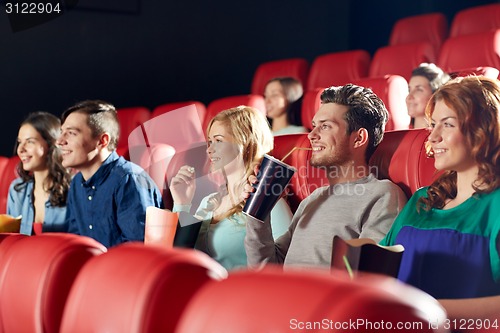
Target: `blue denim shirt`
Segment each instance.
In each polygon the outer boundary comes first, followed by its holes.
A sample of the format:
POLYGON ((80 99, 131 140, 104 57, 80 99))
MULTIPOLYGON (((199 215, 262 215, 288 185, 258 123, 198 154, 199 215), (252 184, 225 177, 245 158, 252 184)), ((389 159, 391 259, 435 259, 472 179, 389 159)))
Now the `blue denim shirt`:
MULTIPOLYGON (((22 215, 20 231, 21 234, 32 235, 33 231, 34 215, 34 206, 32 202, 34 182, 33 180, 26 182, 17 192, 14 188, 15 185, 22 183, 22 178, 17 178, 10 184, 8 195, 7 210, 7 214, 11 215, 15 217, 22 215)), ((68 228, 65 217, 66 213, 66 206, 60 207, 52 206, 48 200, 45 204, 45 208, 44 219, 42 227, 42 232, 66 232, 68 228)), ((35 221, 39 223, 43 221, 35 221)))
POLYGON ((86 181, 80 172, 75 175, 71 183, 68 197, 66 218, 69 226, 69 232, 94 238, 108 248, 127 241, 144 241, 145 221, 145 214, 147 206, 153 206, 163 208, 161 193, 149 175, 140 167, 118 156, 114 151, 104 162, 93 176, 86 181))

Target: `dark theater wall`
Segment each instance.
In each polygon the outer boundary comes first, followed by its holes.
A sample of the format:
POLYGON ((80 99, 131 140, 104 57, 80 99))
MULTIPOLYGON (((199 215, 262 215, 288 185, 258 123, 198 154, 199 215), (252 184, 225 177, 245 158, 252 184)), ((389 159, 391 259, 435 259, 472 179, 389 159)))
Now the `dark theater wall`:
MULTIPOLYGON (((120 0, 81 1, 82 8, 77 7, 52 20, 15 33, 2 5, 0 16, 0 74, 1 108, 0 155, 11 155, 19 123, 29 111, 44 110, 59 115, 67 107, 80 100, 98 98, 107 100, 119 107, 142 105, 152 108, 161 103, 194 99, 207 103, 214 99, 228 95, 249 93, 253 73, 259 63, 280 58, 302 57, 311 62, 316 55, 355 48, 363 48, 373 53, 376 48, 386 44, 392 24, 400 17, 433 11, 441 11, 450 17, 459 9, 476 5, 482 2, 449 0, 403 2, 385 1, 270 0, 238 1, 221 0, 217 1, 191 0, 182 1, 160 0, 137 0, 138 10, 120 10, 120 0), (92 3, 99 4, 98 9, 92 9, 92 3)), ((127 0, 127 5, 133 9, 134 0, 127 0)))

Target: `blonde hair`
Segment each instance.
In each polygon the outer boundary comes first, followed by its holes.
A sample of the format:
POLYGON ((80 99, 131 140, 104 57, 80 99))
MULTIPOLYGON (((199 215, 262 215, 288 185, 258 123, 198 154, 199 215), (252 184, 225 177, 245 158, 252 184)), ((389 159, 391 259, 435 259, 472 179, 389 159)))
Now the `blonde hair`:
MULTIPOLYGON (((255 165, 260 163, 264 155, 273 149, 273 136, 268 122, 264 115, 256 109, 248 106, 240 106, 222 111, 212 118, 207 127, 207 135, 215 122, 220 122, 228 131, 234 139, 236 144, 240 146, 243 161, 245 169, 244 176, 241 183, 236 187, 243 187, 246 183, 248 178, 253 172, 255 165)), ((227 217, 242 211, 243 205, 243 200, 231 208, 223 217, 227 217)))

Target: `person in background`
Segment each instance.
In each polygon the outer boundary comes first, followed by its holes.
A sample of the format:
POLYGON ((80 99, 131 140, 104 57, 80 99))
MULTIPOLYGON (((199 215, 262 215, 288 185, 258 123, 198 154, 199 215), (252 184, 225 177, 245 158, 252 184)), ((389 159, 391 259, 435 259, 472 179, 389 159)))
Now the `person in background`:
MULTIPOLYGON (((210 122, 207 129, 207 152, 211 167, 211 172, 221 176, 221 184, 218 191, 205 197, 196 212, 195 217, 202 222, 195 247, 211 256, 229 270, 247 267, 247 257, 244 246, 245 230, 245 220, 242 210, 241 193, 247 178, 256 164, 260 163, 264 155, 273 149, 273 137, 266 119, 258 110, 245 106, 241 106, 220 112, 210 122)), ((181 167, 178 173, 172 180, 170 187, 174 201, 174 212, 189 212, 195 191, 195 169, 191 166, 186 165, 181 167)), ((271 215, 271 223, 273 227, 273 235, 275 239, 286 231, 290 223, 292 214, 284 199, 280 199, 273 209, 271 215)))
POLYGON ((409 93, 406 99, 406 103, 409 114, 411 118, 410 128, 424 128, 428 127, 425 115, 425 108, 433 93, 450 79, 450 76, 433 63, 423 63, 412 71, 412 75, 408 84, 409 89, 409 93))
POLYGON ((500 320, 500 125, 500 87, 498 81, 483 77, 467 77, 454 79, 437 90, 431 99, 426 111, 432 129, 428 139, 431 145, 436 169, 444 171, 430 186, 418 190, 411 198, 385 238, 381 241, 382 245, 402 244, 405 248, 398 279, 421 289, 438 299, 447 311, 450 320, 483 319, 487 318, 500 320))
POLYGON ((28 235, 37 234, 44 232, 66 232, 68 228, 65 218, 66 210, 66 203, 71 177, 66 168, 62 165, 60 152, 55 144, 60 132, 60 120, 55 116, 46 112, 35 112, 29 114, 20 126, 15 150, 20 159, 17 169, 19 177, 14 180, 9 187, 7 207, 7 214, 14 216, 22 215, 20 233, 28 235))
MULTIPOLYGON (((302 201, 294 215, 289 229, 277 241, 272 238, 272 225, 248 218, 245 243, 249 266, 258 268, 267 263, 280 263, 287 267, 319 267, 330 268, 332 253, 332 242, 335 235, 343 239, 362 238, 371 238, 378 242, 384 237, 407 200, 402 190, 395 184, 387 180, 378 180, 368 165, 368 161, 383 137, 384 130, 388 117, 388 112, 380 98, 369 89, 351 84, 343 86, 326 88, 321 96, 321 105, 312 122, 313 129, 308 135, 313 150, 310 163, 313 167, 324 168, 330 185, 318 188, 302 201)), ((251 185, 258 180, 252 173, 242 195, 247 198, 254 189, 251 185)))
POLYGON ((62 116, 61 134, 57 142, 62 154, 62 165, 68 168, 73 168, 78 171, 72 180, 68 196, 66 218, 68 225, 68 232, 91 237, 108 247, 114 246, 127 241, 144 241, 146 207, 151 206, 163 208, 161 193, 149 175, 140 167, 118 156, 115 150, 119 136, 119 123, 114 106, 104 101, 96 100, 88 100, 76 104, 65 111, 62 116))
POLYGON ((271 128, 274 136, 287 134, 304 133, 308 132, 306 128, 302 126, 300 113, 302 102, 303 89, 301 83, 297 80, 291 77, 280 77, 272 79, 266 84, 264 96, 265 97, 266 113, 271 123, 271 128))

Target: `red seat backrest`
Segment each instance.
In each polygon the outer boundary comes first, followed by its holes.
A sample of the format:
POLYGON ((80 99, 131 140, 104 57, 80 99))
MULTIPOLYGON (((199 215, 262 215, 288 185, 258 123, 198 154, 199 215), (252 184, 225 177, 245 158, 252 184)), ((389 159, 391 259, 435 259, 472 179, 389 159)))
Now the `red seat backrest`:
POLYGON ((456 13, 451 24, 450 37, 455 37, 500 29, 500 4, 496 3, 497 4, 489 4, 480 6, 476 6, 464 9, 456 13))
POLYGON ((9 157, 4 156, 0 156, 0 174, 2 174, 2 176, 5 170, 5 168, 9 160, 9 157))
MULTIPOLYGON (((6 193, 1 185, 2 181, 0 178, 0 214, 4 214, 6 211, 7 194, 8 190, 8 188, 6 193)), ((6 171, 6 167, 9 161, 9 157, 4 156, 0 156, 0 174, 4 177, 6 171)))
POLYGON ((364 50, 351 50, 349 51, 335 52, 321 55, 315 58, 310 69, 307 84, 308 90, 314 90, 318 88, 322 88, 347 84, 353 80, 368 76, 368 73, 370 65, 370 54, 364 50))
POLYGON ((385 128, 386 131, 404 129, 409 128, 410 121, 405 100, 408 93, 408 83, 404 77, 397 75, 387 75, 383 77, 367 78, 352 81, 352 83, 369 88, 383 101, 389 113, 389 118, 385 128))
MULTIPOLYGON (((0 233, 0 263, 2 262, 3 258, 3 257, 10 247, 11 246, 17 241, 21 239, 29 236, 23 234, 15 233, 0 233)), ((0 324, 0 332, 2 332, 2 327, 0 324)), ((0 266, 0 272, 2 271, 0 266)), ((0 279, 1 277, 1 272, 0 274, 0 279)))
MULTIPOLYGON (((316 189, 329 184, 324 169, 315 168, 310 166, 309 162, 311 155, 311 150, 298 150, 293 151, 284 161, 295 168, 296 172, 291 180, 287 190, 287 202, 294 213, 301 201, 312 193, 316 189)), ((293 134, 278 136, 274 137, 274 148, 271 155, 281 160, 284 157, 295 147, 310 149, 310 142, 306 133, 303 134, 293 134)))
POLYGON ((191 104, 163 113, 157 113, 157 115, 132 131, 129 137, 130 155, 132 161, 137 164, 141 164, 145 154, 150 155, 150 151, 154 146, 167 144, 173 147, 176 152, 182 152, 189 148, 191 144, 199 142, 205 142, 205 137, 200 120, 198 109, 195 104, 191 104))
POLYGON ((10 157, 7 161, 3 160, 4 167, 2 172, 2 176, 0 179, 0 214, 6 213, 7 209, 7 205, 8 191, 11 183, 14 179, 18 177, 17 170, 17 166, 20 161, 19 157, 17 155, 10 157))
POLYGON ((452 78, 469 76, 470 75, 478 75, 485 76, 492 79, 497 79, 500 72, 497 68, 496 68, 485 66, 481 67, 474 67, 457 70, 453 72, 449 73, 449 74, 452 78))
POLYGON ((240 271, 233 273, 225 280, 212 282, 196 293, 183 313, 176 333, 202 332, 207 333, 234 332, 240 333, 309 331, 314 332, 420 332, 424 333, 436 332, 429 325, 429 318, 443 321, 446 317, 443 309, 436 300, 425 293, 399 283, 395 280, 388 278, 398 290, 394 292, 388 291, 389 287, 380 288, 383 282, 379 280, 370 283, 333 276, 324 271, 311 269, 303 270, 290 270, 283 272, 281 268, 269 266, 260 271, 240 271), (396 329, 396 325, 401 322, 415 325, 408 330, 396 329), (217 299, 217 307, 213 306, 213 301, 217 299), (385 330, 379 327, 385 322, 385 330))
POLYGON ((207 109, 207 114, 203 126, 203 131, 206 131, 208 125, 210 121, 215 115, 224 110, 236 107, 242 105, 249 106, 255 108, 260 111, 264 115, 266 115, 266 110, 264 98, 262 94, 251 94, 245 95, 230 96, 217 99, 208 104, 207 109))
POLYGON ((310 130, 312 129, 312 120, 315 114, 318 110, 321 105, 321 95, 325 88, 316 88, 316 89, 305 92, 303 99, 301 113, 301 119, 303 126, 310 130))
POLYGON ((436 60, 436 54, 430 42, 415 42, 417 43, 381 47, 375 52, 370 66, 369 75, 371 77, 378 77, 386 75, 399 75, 403 77, 408 81, 411 77, 412 70, 417 67, 422 63, 434 63, 436 60))
POLYGON ((465 68, 487 66, 500 69, 500 28, 499 30, 447 38, 442 47, 438 59, 438 66, 447 72, 454 72, 465 68))
MULTIPOLYGON (((364 78, 352 81, 352 83, 369 88, 382 99, 389 113, 389 118, 385 130, 404 129, 409 128, 410 118, 407 112, 405 99, 408 94, 407 80, 397 75, 388 75, 388 76, 376 78, 364 78)), ((302 106, 301 117, 303 125, 310 130, 312 129, 312 120, 315 114, 321 105, 321 94, 325 88, 318 88, 304 94, 302 106)))
POLYGON ((429 133, 427 129, 413 129, 411 130, 390 131, 384 133, 384 138, 375 151, 369 162, 372 173, 376 174, 378 179, 389 179, 396 184, 401 187, 408 197, 421 187, 430 185, 438 174, 434 166, 434 159, 427 156, 425 146, 427 139, 429 133))
POLYGON ((269 80, 279 77, 293 77, 301 82, 304 90, 306 89, 307 78, 309 67, 307 60, 300 58, 292 58, 286 59, 277 60, 261 63, 257 68, 254 74, 252 82, 251 93, 258 95, 264 95, 265 87, 269 80))
POLYGON ((393 26, 392 29, 389 41, 389 45, 396 45, 409 44, 417 42, 427 42, 431 43, 435 55, 439 53, 440 48, 444 41, 448 36, 448 24, 446 16, 442 13, 436 13, 438 12, 406 17, 397 20, 393 26))
POLYGON ((141 243, 126 243, 111 249, 104 255, 91 259, 79 274, 72 288, 65 308, 60 333, 75 332, 75 328, 81 332, 173 332, 184 307, 203 285, 212 280, 225 278, 227 274, 225 269, 204 253, 190 249, 167 249, 157 246, 146 246, 141 243))
POLYGON ((166 209, 172 209, 173 205, 173 200, 168 187, 167 171, 170 163, 176 152, 174 148, 167 144, 162 144, 158 143, 145 150, 138 164, 145 170, 155 183, 158 188, 161 192, 163 201, 166 209))
POLYGON ((128 141, 130 133, 136 128, 145 122, 150 119, 151 113, 149 109, 145 107, 139 106, 137 107, 130 107, 117 109, 117 114, 120 125, 120 136, 117 147, 117 151, 120 155, 126 157, 124 158, 129 159, 128 148, 128 141))
POLYGON ((181 101, 183 102, 178 102, 166 103, 158 106, 154 108, 151 115, 151 119, 152 119, 162 114, 176 110, 177 110, 186 106, 193 105, 196 109, 198 113, 200 121, 202 125, 206 115, 206 106, 202 102, 198 101, 181 101))
POLYGON ((105 247, 91 238, 64 233, 46 233, 38 236, 25 237, 15 241, 8 249, 1 258, 0 267, 0 322, 5 333, 12 332, 59 332, 62 315, 68 294, 75 278, 83 266, 89 259, 106 251, 105 247))

